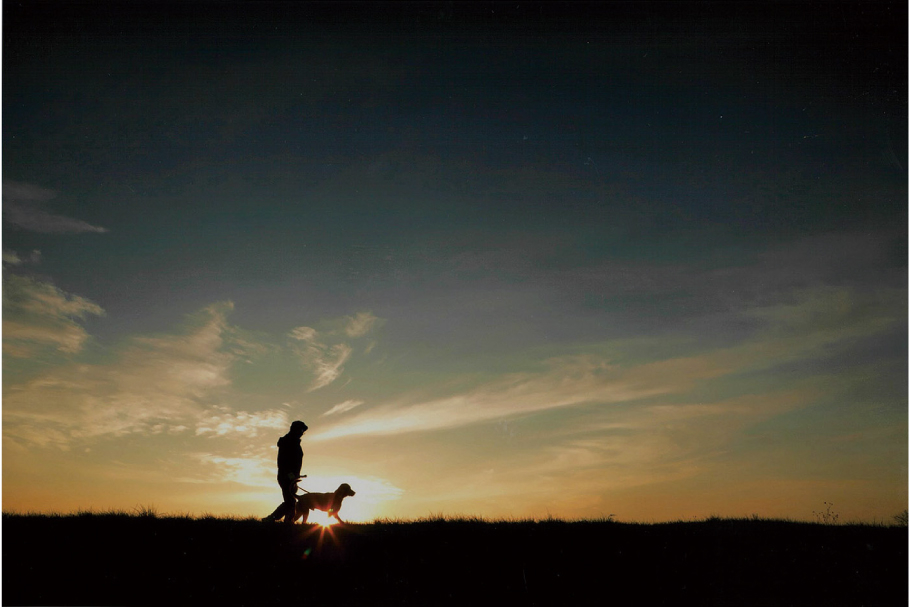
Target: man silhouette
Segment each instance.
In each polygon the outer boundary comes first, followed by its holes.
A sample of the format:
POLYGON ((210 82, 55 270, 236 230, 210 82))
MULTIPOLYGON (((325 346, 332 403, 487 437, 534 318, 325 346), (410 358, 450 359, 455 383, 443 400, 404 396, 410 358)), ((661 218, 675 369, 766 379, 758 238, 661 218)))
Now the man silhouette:
POLYGON ((265 521, 277 521, 283 517, 285 523, 291 524, 295 521, 297 483, 301 478, 300 474, 302 465, 303 452, 300 443, 302 436, 308 428, 304 422, 298 420, 291 423, 288 433, 280 438, 277 443, 278 449, 277 463, 278 469, 277 479, 284 500, 273 513, 263 519, 265 521))

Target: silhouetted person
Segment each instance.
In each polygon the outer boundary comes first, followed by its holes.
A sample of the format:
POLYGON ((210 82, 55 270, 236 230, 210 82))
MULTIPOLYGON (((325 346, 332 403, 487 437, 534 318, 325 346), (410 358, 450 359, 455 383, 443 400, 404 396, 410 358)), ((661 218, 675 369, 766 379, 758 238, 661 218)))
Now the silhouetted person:
POLYGON ((263 520, 277 521, 283 517, 285 523, 293 524, 295 517, 297 483, 301 478, 300 474, 302 465, 303 452, 300 443, 302 436, 308 428, 303 421, 293 421, 288 432, 277 441, 278 449, 277 463, 278 469, 277 480, 282 492, 284 502, 276 508, 274 512, 263 520))

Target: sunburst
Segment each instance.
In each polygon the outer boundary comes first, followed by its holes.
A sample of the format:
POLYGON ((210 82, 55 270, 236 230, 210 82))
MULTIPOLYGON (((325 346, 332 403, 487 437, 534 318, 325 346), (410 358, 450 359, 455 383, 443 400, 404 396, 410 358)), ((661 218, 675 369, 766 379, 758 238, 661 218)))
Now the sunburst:
POLYGON ((328 528, 337 523, 337 520, 326 513, 318 510, 314 510, 310 512, 307 522, 310 523, 319 525, 324 528, 328 528))

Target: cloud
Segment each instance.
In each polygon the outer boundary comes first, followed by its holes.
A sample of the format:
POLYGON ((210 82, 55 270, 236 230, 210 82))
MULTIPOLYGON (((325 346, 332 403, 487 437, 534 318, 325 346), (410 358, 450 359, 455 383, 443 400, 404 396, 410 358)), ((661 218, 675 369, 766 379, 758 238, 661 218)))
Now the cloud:
MULTIPOLYGON (((238 395, 231 382, 236 370, 264 352, 278 353, 227 322, 234 305, 225 301, 207 307, 188 317, 182 330, 174 333, 135 336, 104 356, 104 362, 70 362, 18 383, 8 382, 4 388, 4 437, 15 443, 68 448, 76 442, 112 436, 185 434, 203 439, 222 438, 247 440, 288 426, 287 407, 275 407, 252 410, 229 405, 238 395)), ((4 277, 4 348, 8 355, 31 357, 42 347, 51 347, 69 354, 78 352, 89 335, 76 321, 90 314, 100 315, 105 312, 92 302, 30 278, 9 274, 4 277)), ((347 337, 346 331, 320 333, 306 326, 291 330, 292 351, 313 374, 310 392, 336 381, 354 351, 351 345, 329 341, 347 337)), ((363 316, 353 318, 356 333, 360 335, 376 321, 363 316)), ((355 408, 363 402, 350 400, 336 406, 332 414, 355 408)))
POLYGON ((306 342, 312 342, 316 341, 317 331, 312 328, 303 326, 305 327, 298 327, 292 330, 289 334, 293 339, 306 342))
MULTIPOLYGON (((701 402, 694 397, 682 402, 648 404, 586 417, 574 425, 570 424, 555 435, 531 466, 540 475, 553 478, 576 477, 581 478, 597 469, 610 468, 610 486, 629 486, 647 484, 670 477, 678 478, 709 462, 729 457, 730 444, 740 440, 743 429, 756 423, 813 403, 824 392, 822 382, 807 381, 785 390, 772 389, 764 393, 735 396, 711 402, 701 402)), ((600 489, 608 488, 601 483, 600 489)))
POLYGON ((412 402, 402 401, 385 403, 347 418, 311 436, 314 441, 361 435, 387 435, 461 427, 475 423, 582 405, 610 406, 638 402, 641 407, 665 397, 679 398, 721 378, 762 372, 803 360, 824 359, 849 350, 858 340, 886 333, 901 322, 907 296, 902 291, 886 288, 864 293, 854 289, 820 287, 790 292, 787 302, 752 306, 738 311, 735 315, 758 320, 751 333, 731 344, 719 345, 688 337, 638 338, 586 347, 588 353, 551 359, 543 371, 511 374, 452 396, 412 402), (642 360, 640 352, 648 352, 648 357, 642 360))
POLYGON ((323 414, 323 416, 327 416, 335 414, 349 411, 365 403, 365 401, 359 400, 347 400, 334 406, 323 414))
POLYGON ((614 374, 609 365, 589 357, 578 357, 569 360, 552 361, 550 370, 541 374, 519 373, 510 375, 466 393, 409 405, 393 404, 378 407, 311 436, 311 441, 326 440, 362 434, 384 435, 451 428, 516 415, 526 415, 535 412, 592 402, 615 403, 636 400, 665 393, 667 387, 642 385, 624 380, 620 375, 611 381, 614 374))
MULTIPOLYGON (((812 467, 826 469, 826 473, 843 469, 844 460, 856 460, 856 445, 821 456, 818 428, 803 428, 799 446, 788 445, 779 428, 792 428, 800 417, 837 393, 850 382, 823 376, 804 378, 782 388, 786 380, 770 376, 767 390, 708 400, 694 392, 680 403, 673 399, 616 408, 589 407, 579 414, 554 419, 542 440, 539 432, 518 432, 516 438, 494 458, 496 472, 479 484, 476 479, 483 471, 480 466, 465 468, 457 479, 446 478, 446 486, 459 499, 490 499, 509 512, 510 503, 521 503, 529 514, 549 509, 576 513, 572 516, 595 516, 611 512, 638 512, 638 505, 619 506, 640 487, 656 488, 671 482, 674 487, 726 486, 730 489, 756 474, 765 478, 794 477, 802 466, 793 462, 793 449, 811 453, 812 467), (533 487, 523 480, 533 478, 533 487)), ((517 424, 526 430, 535 426, 528 421, 517 424)))
POLYGON ((25 264, 38 264, 41 260, 41 252, 38 250, 34 250, 26 255, 21 255, 14 251, 8 250, 10 251, 3 251, 2 258, 3 263, 13 266, 17 266, 25 264))
POLYGON ((376 316, 368 312, 362 312, 353 317, 346 317, 348 322, 344 332, 350 337, 362 337, 372 330, 379 320, 376 316))
MULTIPOLYGON (((227 421, 224 410, 218 408, 218 399, 230 385, 229 371, 237 356, 225 347, 230 331, 225 318, 233 305, 226 303, 208 307, 188 319, 188 328, 180 334, 136 337, 114 354, 111 362, 97 364, 73 363, 57 368, 23 383, 4 386, 4 438, 21 442, 66 447, 74 441, 100 437, 167 433, 202 427, 216 435, 220 430, 218 423, 227 421)), ((234 419, 255 430, 276 419, 272 414, 245 414, 234 412, 234 419)))
POLYGON ((341 374, 343 370, 343 366, 350 356, 352 352, 351 348, 344 344, 338 344, 331 347, 326 355, 321 355, 318 359, 314 361, 315 373, 315 381, 309 390, 313 391, 328 385, 335 381, 341 374))
POLYGON ((856 292, 877 291, 883 287, 906 288, 906 269, 902 260, 893 258, 900 241, 891 231, 865 233, 847 232, 810 236, 747 254, 739 253, 731 260, 720 260, 707 269, 694 264, 674 260, 663 263, 644 261, 610 259, 598 264, 556 272, 546 277, 558 291, 583 295, 588 302, 599 302, 598 308, 624 321, 624 325, 639 334, 654 328, 664 330, 701 320, 714 324, 723 323, 723 331, 711 331, 720 334, 737 335, 741 334, 734 325, 746 320, 742 310, 783 303, 808 290, 820 288, 843 288, 856 292))
POLYGON ((232 482, 253 487, 271 488, 275 486, 274 458, 265 452, 245 452, 237 456, 225 456, 208 452, 190 453, 187 458, 194 464, 188 468, 196 471, 196 475, 179 478, 181 482, 196 483, 213 483, 232 482))
POLYGON ((104 228, 92 225, 84 221, 55 214, 42 208, 42 205, 56 197, 56 192, 33 184, 11 181, 4 181, 2 185, 3 207, 3 214, 4 222, 8 224, 24 230, 41 233, 62 234, 89 233, 103 233, 108 231, 104 228))
MULTIPOLYGON (((176 333, 136 336, 108 355, 103 363, 72 362, 18 384, 8 383, 4 391, 4 436, 14 443, 68 448, 76 442, 112 436, 185 434, 203 439, 221 438, 250 440, 287 427, 289 414, 285 406, 248 411, 228 404, 237 397, 232 385, 234 369, 269 349, 226 320, 234 305, 226 302, 213 304, 188 317, 183 330, 176 333)), ((5 276, 4 347, 21 356, 32 355, 38 345, 51 345, 67 352, 76 352, 88 335, 74 320, 88 314, 103 314, 101 308, 86 300, 63 293, 51 285, 13 275, 5 276)), ((339 377, 354 348, 344 343, 325 344, 316 330, 299 326, 289 333, 296 345, 292 350, 314 374, 309 391, 329 385, 339 377)), ((338 413, 358 407, 363 401, 350 400, 337 405, 331 413, 338 413)), ((329 340, 347 333, 325 334, 329 340)))
POLYGON ((315 376, 308 391, 315 391, 332 383, 339 377, 343 370, 343 366, 352 353, 352 349, 344 344, 337 344, 333 346, 328 346, 317 340, 317 333, 314 329, 307 327, 298 327, 290 332, 289 336, 293 339, 302 342, 299 346, 292 345, 292 349, 299 357, 303 365, 311 370, 315 376))
POLYGON ((78 322, 89 315, 102 316, 105 312, 100 306, 84 298, 66 293, 50 284, 27 277, 6 273, 3 279, 3 350, 6 355, 22 358, 32 356, 45 349, 50 348, 66 354, 79 353, 89 335, 78 322))
POLYGON ((246 438, 251 438, 259 435, 260 430, 266 429, 271 431, 282 428, 288 425, 288 419, 286 410, 275 409, 256 412, 238 411, 234 412, 224 406, 216 406, 197 420, 195 432, 196 436, 224 436, 234 434, 239 434, 246 438))
POLYGON ((903 312, 906 305, 906 294, 897 289, 882 289, 869 293, 861 293, 849 288, 823 286, 796 291, 789 300, 758 308, 746 310, 743 314, 762 320, 769 332, 789 340, 802 339, 821 342, 836 341, 853 336, 860 336, 879 332, 904 316, 903 312))
MULTIPOLYGON (((382 321, 367 311, 352 316, 342 318, 340 329, 338 321, 326 323, 334 328, 321 332, 311 327, 305 326, 296 327, 287 334, 292 340, 290 348, 299 358, 304 367, 310 370, 315 375, 308 391, 314 391, 332 384, 342 375, 345 364, 354 352, 353 346, 345 342, 345 338, 357 339, 365 336, 382 321)), ((376 344, 371 342, 366 349, 372 349, 376 344)))
POLYGON ((31 184, 7 180, 4 180, 2 186, 3 202, 45 202, 55 198, 57 194, 52 190, 31 184))

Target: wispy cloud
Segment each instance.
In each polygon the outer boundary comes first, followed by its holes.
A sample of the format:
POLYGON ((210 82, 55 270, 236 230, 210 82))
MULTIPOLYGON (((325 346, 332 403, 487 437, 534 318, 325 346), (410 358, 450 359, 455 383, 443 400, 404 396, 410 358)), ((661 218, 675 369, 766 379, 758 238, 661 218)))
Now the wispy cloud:
POLYGON ((579 358, 552 362, 550 370, 541 374, 517 373, 462 394, 413 404, 396 403, 379 406, 313 435, 310 440, 326 440, 361 434, 382 435, 456 427, 516 415, 525 415, 540 411, 591 402, 616 403, 640 399, 665 393, 667 386, 652 386, 626 381, 620 376, 611 382, 612 373, 609 365, 591 358, 579 358))
MULTIPOLYGON (((310 370, 314 376, 309 391, 314 391, 329 385, 336 381, 342 374, 345 364, 354 353, 354 349, 345 339, 362 338, 382 321, 370 313, 363 312, 351 317, 342 318, 342 327, 321 332, 311 327, 305 326, 297 327, 289 332, 288 337, 293 340, 290 344, 291 350, 296 353, 304 367, 310 370)), ((375 344, 371 343, 367 349, 371 349, 375 344)), ((338 322, 328 324, 338 326, 338 322)))
MULTIPOLYGON (((147 435, 184 433, 201 438, 240 438, 247 440, 284 429, 289 421, 286 407, 249 410, 231 405, 237 398, 232 388, 233 369, 271 349, 227 322, 234 305, 228 302, 211 305, 188 318, 185 330, 170 334, 134 336, 123 346, 110 353, 105 363, 70 362, 24 382, 4 385, 4 436, 15 442, 67 448, 75 442, 106 436, 147 435)), ((103 314, 101 308, 84 299, 63 293, 51 285, 15 275, 6 275, 4 294, 4 347, 14 354, 30 355, 38 345, 51 345, 67 352, 76 352, 89 335, 74 320, 88 314, 103 314)), ((336 380, 354 349, 345 343, 325 344, 316 330, 300 326, 289 333, 296 346, 284 354, 296 355, 313 373, 310 392, 336 380)), ((335 414, 360 406, 363 401, 349 400, 338 405, 330 412, 335 414)), ((327 340, 348 336, 346 331, 324 333, 327 340)), ((371 323, 360 323, 357 335, 363 335, 363 327, 371 323)))
MULTIPOLYGON (((592 516, 611 513, 616 494, 654 491, 663 484, 696 486, 713 478, 735 476, 736 467, 746 461, 755 474, 777 477, 761 446, 784 424, 863 385, 891 379, 875 365, 884 355, 892 367, 899 356, 871 351, 906 322, 906 289, 887 277, 867 286, 860 271, 839 282, 831 279, 827 260, 805 242, 786 276, 772 273, 762 282, 770 264, 784 264, 789 255, 764 254, 744 268, 698 271, 692 268, 621 268, 621 263, 592 273, 590 287, 623 289, 676 303, 675 294, 693 290, 694 305, 672 327, 620 338, 594 334, 588 341, 553 342, 505 355, 496 370, 441 356, 420 366, 400 350, 358 366, 383 321, 366 312, 283 330, 277 335, 249 332, 229 322, 231 303, 215 304, 190 317, 181 330, 127 338, 120 346, 74 356, 41 374, 7 380, 4 386, 4 446, 52 457, 51 448, 69 449, 74 458, 91 446, 100 462, 105 444, 146 444, 169 449, 164 465, 178 483, 194 483, 201 492, 242 491, 271 508, 280 499, 274 481, 275 440, 293 419, 315 420, 305 440, 311 488, 322 490, 325 479, 390 478, 377 505, 407 490, 408 500, 395 504, 396 513, 420 516, 439 507, 535 516, 547 511, 592 516), (411 464, 430 450, 440 455, 432 471, 411 464), (715 340, 701 332, 717 328, 726 338, 715 340)), ((19 306, 3 320, 44 317, 67 319, 81 330, 80 321, 101 308, 34 280, 13 276, 7 304, 19 306)), ((858 267, 873 266, 882 257, 871 240, 858 267)), ((133 462, 125 462, 118 484, 131 476, 133 462)), ((58 349, 60 341, 44 341, 45 347, 58 349)))
MULTIPOLYGON (((134 338, 107 363, 73 363, 57 368, 24 383, 4 386, 4 438, 39 444, 53 443, 66 448, 72 441, 96 437, 177 432, 201 426, 217 434, 218 425, 210 423, 224 413, 217 407, 219 394, 230 385, 228 372, 237 355, 225 351, 226 316, 232 304, 218 304, 207 308, 190 319, 190 327, 182 334, 134 338)), ((263 422, 260 418, 244 419, 236 412, 234 417, 258 428, 263 422)))
POLYGON ((366 401, 358 400, 347 400, 334 406, 323 414, 323 416, 329 416, 334 414, 346 412, 362 405, 366 401))
POLYGON ((31 278, 5 273, 3 281, 3 353, 15 357, 30 357, 47 347, 66 354, 78 353, 89 336, 78 322, 89 315, 102 316, 105 312, 100 306, 84 298, 66 293, 51 284, 31 278))
POLYGON ((385 435, 459 427, 485 421, 586 404, 610 405, 643 401, 669 395, 681 397, 708 381, 749 372, 757 372, 797 361, 830 356, 849 347, 856 340, 886 332, 901 320, 901 303, 906 297, 900 290, 882 289, 868 294, 849 289, 819 288, 795 291, 787 302, 746 308, 738 312, 741 317, 759 319, 758 327, 748 336, 733 345, 719 347, 683 337, 678 344, 668 337, 661 342, 649 339, 603 344, 600 352, 551 359, 545 371, 512 374, 453 396, 415 402, 397 401, 378 405, 365 412, 348 417, 312 436, 311 440, 327 440, 358 435, 385 435), (651 359, 638 362, 620 362, 630 357, 623 350, 640 351, 647 348, 651 348, 651 359), (672 354, 681 347, 689 350, 686 354, 672 354))
POLYGON ((604 311, 629 323, 639 335, 653 329, 662 332, 703 320, 714 325, 707 330, 722 335, 741 336, 742 322, 749 319, 743 311, 784 304, 813 289, 845 289, 861 299, 868 290, 874 298, 882 288, 905 290, 906 270, 902 261, 893 257, 901 238, 890 232, 880 231, 868 233, 835 233, 808 237, 738 257, 738 263, 718 263, 717 267, 705 268, 675 260, 659 263, 610 259, 597 264, 553 273, 546 278, 559 290, 586 294, 590 300, 601 300, 604 311), (643 315, 649 324, 642 324, 643 315))
POLYGON ((669 403, 652 403, 587 417, 577 424, 569 424, 551 437, 551 441, 527 466, 546 478, 581 480, 595 470, 610 469, 609 480, 605 486, 602 478, 597 490, 648 484, 661 480, 682 477, 715 461, 728 459, 731 444, 740 440, 743 429, 758 422, 812 404, 824 391, 821 382, 808 381, 785 390, 770 389, 763 394, 735 396, 710 402, 689 401, 669 403), (600 423, 592 422, 592 417, 602 419, 600 423))
POLYGON ((246 438, 257 437, 262 430, 274 431, 288 425, 287 411, 280 409, 275 409, 257 412, 235 411, 223 406, 216 406, 199 417, 196 423, 195 435, 200 436, 206 435, 213 436, 225 436, 233 434, 241 435, 246 438))
POLYGON ((333 383, 342 373, 344 364, 350 356, 352 351, 350 347, 344 344, 339 344, 328 346, 317 339, 317 333, 314 329, 307 327, 298 327, 291 332, 289 336, 300 343, 299 345, 292 345, 292 349, 296 352, 304 366, 312 371, 315 376, 308 391, 314 391, 333 383))
POLYGON ((347 325, 344 330, 349 337, 361 337, 369 333, 380 320, 374 314, 367 312, 361 312, 352 317, 346 317, 347 321, 347 325))
POLYGON ((323 353, 312 361, 315 369, 316 378, 309 391, 313 391, 333 383, 341 374, 343 370, 343 366, 350 356, 352 352, 351 348, 344 344, 336 344, 323 353))
POLYGON ((11 266, 17 266, 27 264, 38 264, 41 260, 41 254, 40 250, 34 250, 27 254, 21 254, 15 251, 8 250, 4 250, 2 254, 2 262, 11 266))
POLYGON ((17 228, 33 232, 59 234, 88 233, 103 233, 108 231, 104 228, 92 225, 84 221, 53 213, 44 209, 43 205, 57 196, 56 192, 33 184, 11 181, 4 181, 2 185, 3 205, 3 214, 4 222, 17 228))
POLYGON ((188 459, 193 463, 186 469, 193 470, 196 474, 179 478, 181 482, 198 483, 213 483, 232 482, 253 487, 267 487, 271 488, 275 486, 274 473, 274 459, 266 451, 242 453, 234 456, 226 456, 209 452, 200 452, 188 454, 188 459))

